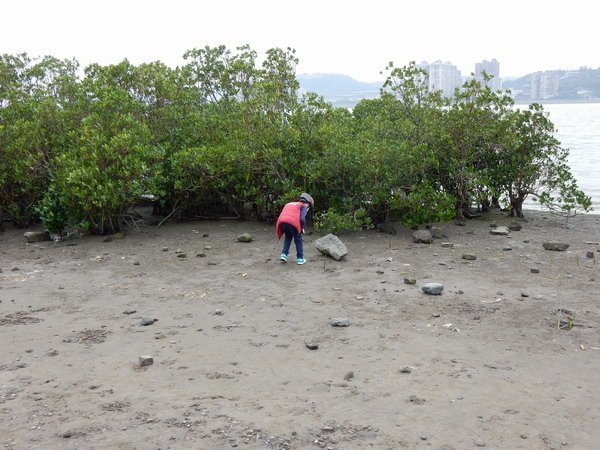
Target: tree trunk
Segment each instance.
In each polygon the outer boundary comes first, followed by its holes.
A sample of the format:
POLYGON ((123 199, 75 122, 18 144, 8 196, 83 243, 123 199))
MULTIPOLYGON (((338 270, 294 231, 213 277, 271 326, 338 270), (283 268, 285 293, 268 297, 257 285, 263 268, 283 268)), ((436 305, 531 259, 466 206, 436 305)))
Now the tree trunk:
POLYGON ((510 202, 511 208, 509 214, 510 217, 514 217, 523 218, 524 216, 522 210, 523 203, 525 199, 526 195, 520 193, 514 197, 510 196, 510 202))

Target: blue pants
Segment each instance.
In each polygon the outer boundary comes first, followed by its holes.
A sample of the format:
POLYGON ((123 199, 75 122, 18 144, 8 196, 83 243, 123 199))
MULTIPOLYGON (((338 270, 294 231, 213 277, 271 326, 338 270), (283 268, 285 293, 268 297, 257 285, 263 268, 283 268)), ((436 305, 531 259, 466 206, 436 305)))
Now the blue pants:
POLYGON ((301 234, 297 230, 293 225, 286 223, 282 223, 281 228, 285 236, 284 239, 284 244, 282 253, 288 256, 292 240, 294 241, 296 248, 297 258, 303 258, 303 242, 301 234))

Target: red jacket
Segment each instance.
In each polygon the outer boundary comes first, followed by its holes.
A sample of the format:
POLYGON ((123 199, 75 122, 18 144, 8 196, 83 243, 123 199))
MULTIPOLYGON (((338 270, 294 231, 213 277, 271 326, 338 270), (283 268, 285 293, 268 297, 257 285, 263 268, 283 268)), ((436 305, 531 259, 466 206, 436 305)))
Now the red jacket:
POLYGON ((302 231, 301 220, 300 218, 303 205, 303 202, 291 202, 286 204, 280 214, 276 224, 276 232, 279 239, 283 234, 281 227, 281 223, 286 223, 290 224, 296 228, 299 234, 302 231))

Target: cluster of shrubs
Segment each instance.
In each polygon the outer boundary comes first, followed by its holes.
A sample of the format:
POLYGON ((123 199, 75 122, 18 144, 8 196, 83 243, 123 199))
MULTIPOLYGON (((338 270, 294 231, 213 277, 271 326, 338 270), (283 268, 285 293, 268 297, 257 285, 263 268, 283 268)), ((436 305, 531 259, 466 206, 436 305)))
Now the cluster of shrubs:
POLYGON ((323 229, 339 231, 368 228, 393 216, 410 225, 467 216, 473 204, 507 206, 511 215, 522 216, 523 201, 530 195, 547 207, 571 213, 578 208, 589 209, 591 200, 579 189, 566 163, 567 152, 554 137, 554 127, 540 105, 534 104, 523 110, 516 109, 507 93, 495 92, 475 81, 468 82, 449 99, 427 89, 427 74, 413 64, 400 68, 386 67, 387 78, 377 99, 361 101, 352 111, 333 107, 313 92, 300 96, 295 70, 298 61, 292 49, 270 49, 260 63, 256 52, 246 45, 232 51, 223 46, 186 51, 184 65, 173 69, 159 62, 135 66, 126 60, 113 66, 90 65, 80 73, 78 61, 46 57, 36 60, 25 54, 0 56, 0 219, 23 227, 39 221, 53 234, 76 228, 102 234, 120 230, 132 205, 145 195, 153 194, 157 214, 179 219, 222 209, 241 218, 250 214, 262 220, 273 220, 284 203, 306 190, 319 202, 315 222, 323 229))

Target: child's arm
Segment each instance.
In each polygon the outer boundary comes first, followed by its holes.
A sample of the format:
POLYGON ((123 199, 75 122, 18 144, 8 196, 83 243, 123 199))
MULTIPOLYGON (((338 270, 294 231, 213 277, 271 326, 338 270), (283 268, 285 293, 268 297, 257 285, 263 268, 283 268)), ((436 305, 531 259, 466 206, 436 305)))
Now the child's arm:
POLYGON ((300 213, 301 231, 303 235, 305 231, 305 229, 304 231, 305 225, 305 221, 308 210, 308 209, 304 204, 301 209, 300 213))

